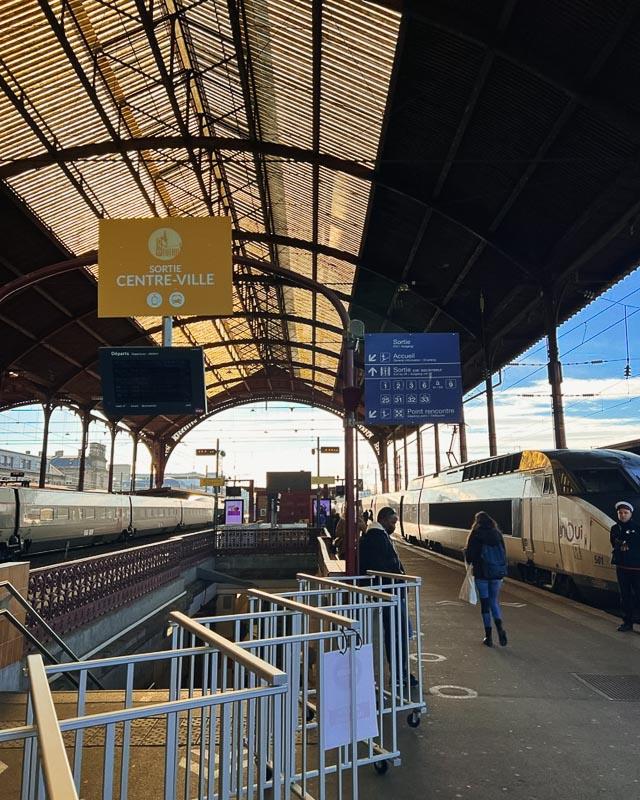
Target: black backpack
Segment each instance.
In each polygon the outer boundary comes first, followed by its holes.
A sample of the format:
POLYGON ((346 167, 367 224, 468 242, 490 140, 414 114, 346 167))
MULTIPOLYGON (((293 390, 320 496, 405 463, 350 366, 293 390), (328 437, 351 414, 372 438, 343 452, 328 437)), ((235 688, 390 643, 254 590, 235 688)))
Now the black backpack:
POLYGON ((494 580, 504 578, 507 574, 507 562, 505 549, 503 543, 493 544, 482 543, 480 558, 481 559, 482 569, 485 579, 494 580))

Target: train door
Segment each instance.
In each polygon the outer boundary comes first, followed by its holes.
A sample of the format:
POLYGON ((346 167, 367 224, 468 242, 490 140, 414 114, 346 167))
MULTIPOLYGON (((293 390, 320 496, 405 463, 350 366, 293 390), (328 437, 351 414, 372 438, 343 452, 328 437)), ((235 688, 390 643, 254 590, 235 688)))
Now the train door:
POLYGON ((541 539, 544 552, 549 554, 556 553, 556 544, 558 535, 557 530, 557 520, 558 518, 555 498, 543 497, 537 499, 534 506, 535 509, 533 526, 534 532, 539 540, 541 539))
POLYGON ((528 558, 533 559, 534 553, 533 526, 533 507, 531 494, 532 488, 532 482, 530 477, 525 477, 524 482, 521 511, 522 548, 528 558))
POLYGON ((425 543, 427 538, 426 529, 428 522, 428 507, 426 502, 423 502, 423 495, 426 497, 425 489, 421 489, 418 495, 417 508, 417 520, 418 538, 421 543, 425 543))

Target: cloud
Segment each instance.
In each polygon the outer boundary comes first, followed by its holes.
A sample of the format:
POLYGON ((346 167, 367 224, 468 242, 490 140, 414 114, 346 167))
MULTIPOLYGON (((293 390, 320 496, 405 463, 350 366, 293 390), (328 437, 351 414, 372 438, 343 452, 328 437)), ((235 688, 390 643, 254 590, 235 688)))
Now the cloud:
MULTIPOLYGON (((562 385, 565 429, 568 448, 589 449, 640 438, 640 429, 637 418, 640 407, 640 378, 621 379, 613 378, 567 378, 562 385)), ((550 387, 546 380, 540 379, 523 388, 519 386, 497 391, 494 397, 498 453, 511 452, 521 449, 541 449, 555 447, 550 387)), ((470 459, 487 457, 489 453, 487 412, 484 398, 479 398, 465 405, 465 419, 469 455, 470 459)))

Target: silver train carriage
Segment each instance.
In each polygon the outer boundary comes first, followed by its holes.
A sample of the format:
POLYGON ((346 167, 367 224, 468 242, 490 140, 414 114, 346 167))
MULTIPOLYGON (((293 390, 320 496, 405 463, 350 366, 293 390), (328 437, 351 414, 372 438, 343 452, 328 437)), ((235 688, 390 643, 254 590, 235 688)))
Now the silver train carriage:
POLYGON ((504 535, 511 570, 529 582, 550 586, 556 591, 570 596, 579 587, 616 591, 615 567, 611 566, 610 528, 616 520, 615 502, 626 499, 640 512, 640 456, 628 452, 602 449, 586 451, 570 450, 529 450, 461 465, 433 475, 414 479, 406 491, 374 496, 370 504, 374 514, 385 504, 399 509, 401 534, 407 539, 438 551, 461 557, 475 513, 483 510, 495 519, 504 535))
POLYGON ((196 495, 183 498, 125 495, 0 486, 0 561, 25 553, 36 553, 68 546, 73 547, 134 537, 138 533, 151 533, 202 528, 213 523, 213 499, 196 495))

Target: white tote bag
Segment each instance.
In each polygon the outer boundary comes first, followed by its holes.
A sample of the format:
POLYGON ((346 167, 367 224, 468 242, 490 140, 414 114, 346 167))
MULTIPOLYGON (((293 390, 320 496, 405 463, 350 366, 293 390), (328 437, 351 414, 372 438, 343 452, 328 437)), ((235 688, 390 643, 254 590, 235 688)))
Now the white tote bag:
POLYGON ((478 599, 474 576, 473 575, 473 565, 468 563, 465 577, 459 593, 459 599, 476 606, 478 599))

